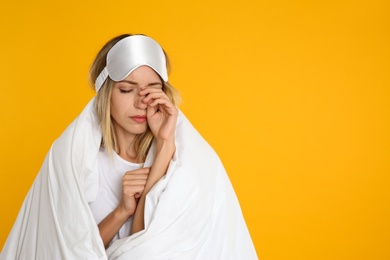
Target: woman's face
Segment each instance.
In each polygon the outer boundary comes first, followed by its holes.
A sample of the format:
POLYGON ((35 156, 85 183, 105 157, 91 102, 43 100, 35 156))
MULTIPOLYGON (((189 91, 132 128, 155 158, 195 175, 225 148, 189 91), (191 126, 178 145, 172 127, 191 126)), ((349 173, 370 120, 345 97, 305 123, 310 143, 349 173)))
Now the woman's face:
POLYGON ((136 69, 123 80, 115 83, 112 91, 111 102, 111 116, 116 133, 121 136, 132 139, 136 135, 144 133, 148 129, 146 114, 147 105, 142 100, 146 97, 140 95, 141 88, 147 87, 162 88, 162 81, 156 72, 148 66, 141 66, 136 69))

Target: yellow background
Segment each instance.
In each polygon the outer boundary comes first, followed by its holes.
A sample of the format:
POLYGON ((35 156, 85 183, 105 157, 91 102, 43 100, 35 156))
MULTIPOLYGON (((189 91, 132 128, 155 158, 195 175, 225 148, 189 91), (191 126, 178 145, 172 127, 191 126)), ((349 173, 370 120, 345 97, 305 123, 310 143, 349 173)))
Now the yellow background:
POLYGON ((235 189, 259 256, 263 260, 308 259, 390 259, 390 205, 389 200, 390 146, 390 101, 389 97, 390 37, 389 1, 280 1, 230 0, 164 1, 75 1, 18 1, 2 0, 0 7, 1 56, 0 67, 0 141, 1 145, 0 206, 0 249, 4 243, 23 200, 51 144, 78 114, 93 95, 87 83, 88 69, 96 53, 108 39, 122 33, 144 33, 158 40, 169 54, 173 64, 170 82, 182 92, 183 101, 181 108, 221 157, 235 189))

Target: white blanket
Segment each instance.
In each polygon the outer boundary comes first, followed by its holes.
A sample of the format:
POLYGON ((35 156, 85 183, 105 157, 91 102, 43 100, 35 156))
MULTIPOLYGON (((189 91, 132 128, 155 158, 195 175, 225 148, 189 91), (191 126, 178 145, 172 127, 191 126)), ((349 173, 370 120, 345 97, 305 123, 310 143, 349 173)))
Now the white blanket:
MULTIPOLYGON (((193 127, 180 111, 176 131, 176 151, 170 163, 166 176, 159 181, 147 195, 145 209, 145 229, 124 239, 117 240, 105 251, 98 229, 87 202, 87 197, 96 197, 97 189, 86 195, 84 193, 84 183, 86 179, 98 181, 99 175, 96 161, 101 139, 100 128, 94 110, 94 99, 92 99, 83 111, 54 143, 47 155, 38 175, 25 200, 0 256, 0 260, 25 259, 154 259, 199 259, 203 260, 222 259, 235 259, 246 260, 257 259, 256 253, 231 184, 217 155, 193 127)), ((144 165, 149 166, 153 163, 153 145, 144 165)))

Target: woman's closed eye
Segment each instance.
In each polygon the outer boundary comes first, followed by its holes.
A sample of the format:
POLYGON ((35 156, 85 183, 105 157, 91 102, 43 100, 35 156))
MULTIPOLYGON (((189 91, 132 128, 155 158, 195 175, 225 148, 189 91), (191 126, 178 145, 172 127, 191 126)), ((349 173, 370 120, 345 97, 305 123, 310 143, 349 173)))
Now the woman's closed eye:
POLYGON ((120 93, 129 93, 133 91, 133 89, 119 89, 120 91, 120 93))

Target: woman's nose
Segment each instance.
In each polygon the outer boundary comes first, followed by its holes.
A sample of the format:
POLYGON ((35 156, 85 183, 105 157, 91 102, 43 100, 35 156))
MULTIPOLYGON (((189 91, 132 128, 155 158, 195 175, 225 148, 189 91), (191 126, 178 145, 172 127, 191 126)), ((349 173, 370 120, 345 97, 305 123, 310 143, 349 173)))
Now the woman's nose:
POLYGON ((146 96, 142 96, 138 94, 135 100, 135 104, 134 104, 136 108, 144 110, 147 108, 147 104, 143 102, 143 100, 145 97, 146 96))

